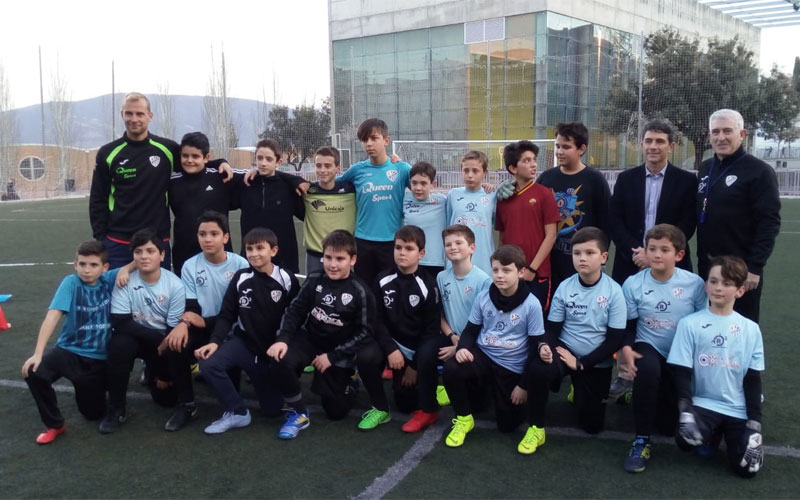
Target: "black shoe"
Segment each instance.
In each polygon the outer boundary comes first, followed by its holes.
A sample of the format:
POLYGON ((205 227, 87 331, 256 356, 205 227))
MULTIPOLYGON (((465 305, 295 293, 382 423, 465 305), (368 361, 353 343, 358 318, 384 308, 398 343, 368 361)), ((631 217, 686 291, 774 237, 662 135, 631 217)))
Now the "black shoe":
POLYGON ((175 431, 179 430, 192 420, 198 416, 198 407, 193 403, 189 404, 180 404, 173 413, 166 423, 164 428, 168 431, 175 431))
POLYGON ((99 425, 98 429, 100 433, 107 434, 113 433, 119 429, 120 425, 126 421, 126 413, 124 409, 116 409, 110 408, 105 416, 99 425))

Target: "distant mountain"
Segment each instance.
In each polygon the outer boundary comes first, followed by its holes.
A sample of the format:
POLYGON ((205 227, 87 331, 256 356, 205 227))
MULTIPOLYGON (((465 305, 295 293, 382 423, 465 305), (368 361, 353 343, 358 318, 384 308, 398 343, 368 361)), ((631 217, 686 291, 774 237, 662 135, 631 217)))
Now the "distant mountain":
MULTIPOLYGON (((124 129, 119 112, 123 94, 117 94, 115 102, 116 109, 112 110, 111 94, 105 95, 72 103, 74 137, 72 141, 72 146, 83 149, 94 149, 121 135, 124 129), (116 133, 112 134, 112 112, 116 119, 116 133)), ((254 100, 230 98, 232 109, 232 118, 235 125, 240 147, 254 146, 258 139, 258 135, 266 124, 256 125, 260 102, 254 100)), ((195 96, 173 95, 176 115, 176 136, 170 138, 179 142, 184 133, 194 131, 203 131, 203 96, 195 96)), ((41 112, 39 104, 15 110, 18 127, 17 143, 41 143, 41 112)), ((159 95, 148 95, 155 116, 149 130, 158 135, 162 135, 158 112, 159 95)), ((46 143, 55 143, 49 103, 44 103, 46 143)), ((266 104, 266 114, 272 108, 272 104, 266 104)))

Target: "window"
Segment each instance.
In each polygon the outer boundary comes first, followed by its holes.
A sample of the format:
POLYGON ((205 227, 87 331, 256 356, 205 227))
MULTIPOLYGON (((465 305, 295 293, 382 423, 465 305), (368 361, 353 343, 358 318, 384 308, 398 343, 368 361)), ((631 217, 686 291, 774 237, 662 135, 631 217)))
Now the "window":
POLYGON ((30 156, 25 158, 20 162, 19 171, 22 177, 30 181, 34 181, 39 179, 44 175, 45 167, 43 161, 37 157, 30 156))
POLYGON ((495 18, 486 20, 468 22, 464 24, 464 43, 467 44, 498 40, 503 40, 505 37, 505 18, 495 18))

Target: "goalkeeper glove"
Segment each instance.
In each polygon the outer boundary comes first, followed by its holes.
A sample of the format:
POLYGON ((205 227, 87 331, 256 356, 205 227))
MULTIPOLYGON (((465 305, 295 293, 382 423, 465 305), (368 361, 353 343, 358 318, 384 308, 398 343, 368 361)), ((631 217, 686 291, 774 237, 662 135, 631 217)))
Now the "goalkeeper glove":
POLYGON ((754 420, 748 420, 746 424, 747 429, 743 436, 744 443, 746 447, 743 457, 740 463, 740 467, 746 467, 748 472, 756 474, 763 465, 763 450, 761 428, 761 424, 754 420))
POLYGON ((696 421, 695 415, 692 409, 691 402, 684 400, 680 400, 679 403, 680 414, 679 419, 679 434, 686 443, 692 446, 697 446, 701 445, 703 441, 703 437, 699 427, 696 421))
POLYGON ((496 194, 496 198, 499 200, 504 200, 510 198, 514 194, 515 188, 515 180, 508 180, 503 182, 497 187, 496 194))

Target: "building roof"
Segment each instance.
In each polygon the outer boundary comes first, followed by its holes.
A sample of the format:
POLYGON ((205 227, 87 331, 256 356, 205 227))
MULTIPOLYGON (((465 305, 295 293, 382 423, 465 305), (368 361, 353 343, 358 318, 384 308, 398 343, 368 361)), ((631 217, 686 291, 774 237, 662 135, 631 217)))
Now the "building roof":
POLYGON ((720 11, 735 18, 760 28, 767 28, 800 25, 800 0, 698 0, 699 3, 720 11))

